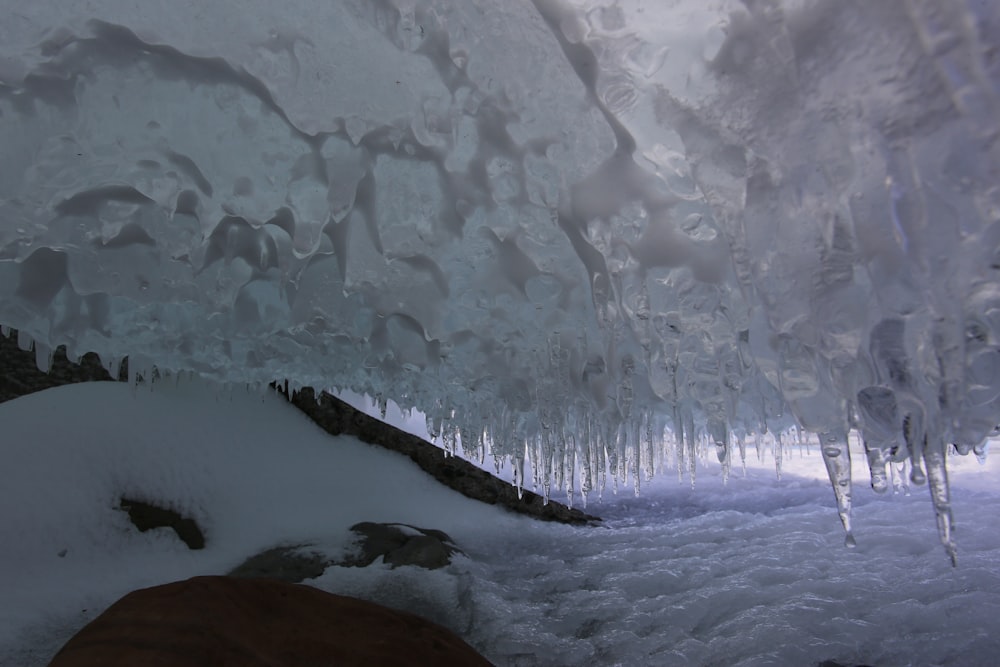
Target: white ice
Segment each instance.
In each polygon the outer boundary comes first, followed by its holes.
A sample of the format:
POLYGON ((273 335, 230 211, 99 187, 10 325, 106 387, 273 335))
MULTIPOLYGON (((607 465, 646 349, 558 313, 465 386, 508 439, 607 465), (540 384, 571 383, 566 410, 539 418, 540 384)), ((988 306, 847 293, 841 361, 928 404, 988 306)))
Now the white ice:
POLYGON ((697 492, 666 474, 638 496, 607 494, 588 508, 606 518, 602 527, 579 528, 534 522, 466 499, 436 484, 404 458, 344 437, 330 438, 278 397, 184 381, 158 383, 153 392, 110 383, 67 386, 0 404, 0 638, 0 666, 42 666, 67 638, 128 590, 195 575, 223 572, 258 550, 280 543, 317 540, 333 553, 347 546, 347 527, 359 520, 393 521, 446 530, 468 554, 443 571, 430 573, 412 568, 331 568, 311 585, 421 612, 452 628, 498 665, 810 665, 826 659, 880 665, 991 665, 1000 645, 1000 493, 995 486, 996 459, 980 467, 971 456, 952 462, 953 502, 960 520, 961 562, 955 570, 940 556, 925 488, 912 488, 912 496, 855 492, 856 550, 845 550, 832 494, 816 446, 808 456, 793 446, 777 482, 771 460, 759 462, 751 451, 745 480, 736 466, 725 486, 718 464, 700 463, 697 492), (197 518, 207 530, 207 549, 190 552, 167 530, 138 534, 114 506, 123 492, 158 500, 197 518))

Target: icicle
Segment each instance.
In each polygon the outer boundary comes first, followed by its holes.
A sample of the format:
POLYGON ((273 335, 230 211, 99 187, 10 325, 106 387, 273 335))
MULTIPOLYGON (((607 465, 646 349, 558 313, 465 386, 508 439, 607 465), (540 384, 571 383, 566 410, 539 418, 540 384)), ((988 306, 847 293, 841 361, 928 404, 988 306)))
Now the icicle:
POLYGON ((682 483, 685 464, 685 448, 683 424, 678 406, 675 403, 673 412, 674 416, 674 429, 675 451, 678 479, 678 483, 682 483))
POLYGON ((432 443, 436 442, 441 433, 441 416, 435 412, 434 414, 428 413, 425 420, 428 433, 432 443))
POLYGON ((35 345, 35 360, 38 370, 44 373, 48 373, 51 367, 54 354, 54 352, 49 346, 36 342, 35 345))
POLYGON ((581 479, 580 488, 584 504, 586 507, 586 498, 588 493, 592 490, 594 481, 594 446, 591 429, 590 415, 588 415, 583 419, 582 448, 582 460, 580 469, 581 479))
POLYGON ((640 492, 642 463, 641 458, 643 447, 640 437, 641 420, 633 417, 632 427, 632 441, 634 449, 632 460, 631 472, 633 479, 634 496, 638 496, 640 492))
POLYGON ((907 466, 907 458, 899 461, 893 461, 890 466, 892 477, 893 489, 894 495, 903 495, 910 496, 908 481, 907 466))
POLYGON ((525 440, 522 446, 515 448, 514 453, 511 460, 512 468, 513 483, 517 491, 518 497, 520 500, 523 496, 524 470, 524 462, 527 454, 528 442, 525 440))
POLYGON ((539 482, 543 490, 543 503, 547 506, 551 488, 551 484, 553 460, 553 446, 551 441, 552 435, 550 429, 545 429, 540 436, 536 439, 538 452, 535 458, 535 466, 536 490, 539 482))
POLYGON ((655 458, 656 449, 653 438, 653 416, 651 411, 647 410, 645 414, 645 432, 644 437, 645 453, 645 462, 646 464, 644 469, 645 481, 649 481, 654 477, 656 469, 655 458))
POLYGON ((922 468, 923 451, 926 440, 926 434, 923 427, 922 413, 909 413, 904 417, 903 424, 904 438, 909 449, 911 470, 910 475, 910 482, 916 485, 923 485, 926 481, 926 476, 922 468))
POLYGON ((774 434, 774 442, 772 450, 774 454, 776 476, 779 481, 781 480, 782 466, 782 451, 783 447, 782 440, 782 434, 779 432, 774 434))
POLYGON ((685 435, 688 449, 687 454, 690 482, 692 490, 695 486, 696 476, 697 442, 696 442, 693 416, 693 412, 690 407, 685 406, 683 416, 685 435))
POLYGON ((928 442, 924 442, 923 455, 927 470, 928 485, 935 511, 940 539, 953 567, 957 566, 957 555, 956 546, 953 538, 954 524, 950 501, 950 495, 944 447, 944 441, 939 437, 935 436, 928 442))
POLYGON ((457 456, 457 442, 456 427, 450 422, 448 422, 442 426, 442 439, 443 447, 450 456, 457 456))
POLYGON ((79 364, 81 360, 82 355, 78 353, 75 347, 71 344, 67 344, 65 348, 65 354, 66 358, 70 363, 75 364, 79 364))
POLYGON ((619 426, 615 441, 618 459, 618 472, 614 489, 616 494, 620 487, 623 491, 627 484, 629 469, 629 463, 627 443, 628 443, 628 430, 627 425, 623 422, 619 426))
POLYGON ((596 462, 596 466, 598 477, 597 483, 598 497, 599 503, 603 498, 603 493, 606 486, 607 472, 607 451, 603 441, 602 430, 599 426, 595 430, 596 440, 600 440, 600 442, 595 442, 596 462))
POLYGON ((19 349, 26 352, 32 350, 33 341, 31 336, 23 330, 18 330, 17 343, 19 349))
POLYGON ((121 368, 122 363, 122 359, 111 355, 105 362, 104 367, 106 369, 113 380, 119 380, 121 368))
POLYGON ((561 490, 565 489, 566 483, 567 450, 566 443, 566 437, 561 423, 556 434, 554 434, 553 471, 555 475, 555 485, 556 489, 561 490))
POLYGON ((863 445, 865 450, 870 471, 871 482, 871 486, 874 492, 881 494, 886 492, 888 488, 887 470, 886 470, 889 457, 889 449, 876 446, 872 446, 867 440, 863 440, 863 445))
POLYGON ((725 423, 717 419, 713 419, 709 424, 709 429, 715 448, 717 457, 722 468, 724 486, 728 482, 731 466, 729 448, 729 434, 725 423))
POLYGON ((951 445, 951 446, 957 454, 963 456, 967 456, 972 450, 972 446, 966 443, 956 443, 951 445))
POLYGON ((856 546, 856 542, 852 532, 851 519, 851 461, 849 444, 845 432, 828 432, 819 434, 822 454, 836 499, 839 516, 846 533, 845 546, 852 548, 856 546))
POLYGON ((572 509, 574 501, 574 486, 577 450, 575 437, 569 435, 569 446, 565 461, 565 469, 563 473, 565 482, 566 500, 566 505, 572 509))
POLYGON ((604 448, 608 472, 611 478, 613 489, 613 493, 617 494, 618 486, 618 469, 619 465, 618 454, 618 430, 616 421, 610 421, 606 424, 604 440, 604 448))
POLYGON ((747 473, 746 460, 746 449, 745 434, 739 434, 737 438, 738 445, 741 463, 742 477, 745 478, 747 473))
POLYGON ((862 432, 862 439, 871 474, 871 484, 874 491, 881 494, 887 490, 886 465, 893 449, 898 443, 899 410, 895 393, 887 387, 875 385, 864 388, 858 392, 857 410, 862 432))

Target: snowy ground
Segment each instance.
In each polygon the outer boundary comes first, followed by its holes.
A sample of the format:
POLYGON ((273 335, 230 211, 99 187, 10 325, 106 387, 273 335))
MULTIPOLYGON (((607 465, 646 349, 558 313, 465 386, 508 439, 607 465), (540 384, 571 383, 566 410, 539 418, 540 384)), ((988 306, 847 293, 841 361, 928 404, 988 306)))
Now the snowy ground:
POLYGON ((786 457, 782 482, 775 480, 772 462, 752 463, 744 480, 738 469, 724 486, 717 465, 701 465, 696 491, 669 474, 644 488, 642 497, 609 494, 587 508, 607 519, 601 528, 575 528, 534 522, 473 502, 439 486, 401 457, 346 438, 331 439, 278 397, 214 390, 194 383, 159 384, 154 392, 105 383, 60 388, 0 404, 0 666, 42 666, 68 637, 128 590, 191 576, 224 572, 258 550, 281 543, 319 540, 333 552, 346 546, 348 526, 361 520, 405 522, 448 531, 469 554, 445 571, 331 568, 313 585, 422 612, 456 630, 498 665, 812 665, 824 659, 880 665, 992 665, 1000 648, 1000 485, 996 460, 980 467, 972 458, 951 461, 960 565, 952 570, 939 544, 926 488, 914 488, 912 496, 879 497, 869 492, 861 464, 856 466, 855 515, 856 549, 847 551, 818 455, 786 457), (137 534, 114 506, 122 493, 155 498, 197 518, 208 531, 208 548, 191 553, 168 530, 137 534))

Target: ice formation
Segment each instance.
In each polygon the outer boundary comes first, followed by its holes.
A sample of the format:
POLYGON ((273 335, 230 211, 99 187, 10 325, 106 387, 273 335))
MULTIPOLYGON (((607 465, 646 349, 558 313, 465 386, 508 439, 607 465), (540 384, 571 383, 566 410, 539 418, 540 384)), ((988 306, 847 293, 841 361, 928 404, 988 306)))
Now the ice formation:
POLYGON ((446 445, 523 464, 527 455, 540 486, 588 491, 605 475, 638 481, 655 468, 665 432, 693 466, 697 443, 706 438, 726 466, 752 435, 798 426, 817 435, 850 541, 849 431, 856 428, 864 441, 875 491, 887 489, 889 465, 909 461, 913 482, 928 481, 944 546, 954 556, 945 461, 948 447, 979 453, 1000 418, 1000 7, 981 0, 699 0, 647 3, 634 0, 298 0, 280 3, 179 0, 141 5, 126 0, 6 2, 0 29, 0 321, 34 341, 41 366, 54 345, 98 353, 112 365, 127 354, 134 369, 187 370, 229 382, 261 383, 286 377, 301 385, 346 388, 421 409, 446 445))

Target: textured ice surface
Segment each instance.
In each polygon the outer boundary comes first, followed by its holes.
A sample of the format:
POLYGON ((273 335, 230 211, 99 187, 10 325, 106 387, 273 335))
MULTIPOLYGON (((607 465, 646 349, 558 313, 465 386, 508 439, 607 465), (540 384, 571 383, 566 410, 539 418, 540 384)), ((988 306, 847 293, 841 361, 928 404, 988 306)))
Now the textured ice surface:
POLYGON ((298 384, 345 388, 422 409, 444 445, 508 460, 545 488, 590 490, 606 473, 637 482, 652 471, 665 428, 686 447, 708 438, 725 467, 751 435, 798 424, 819 436, 845 528, 850 529, 849 429, 861 429, 875 490, 886 488, 887 465, 909 460, 914 482, 929 482, 942 541, 953 556, 945 448, 977 449, 1000 420, 1000 187, 997 183, 1000 104, 1000 10, 996 3, 954 0, 732 0, 644 3, 637 0, 388 0, 132 3, 124 0, 4 2, 0 46, 0 320, 38 342, 40 363, 55 344, 115 361, 128 354, 134 369, 190 370, 225 381, 258 383, 286 377, 298 384))

